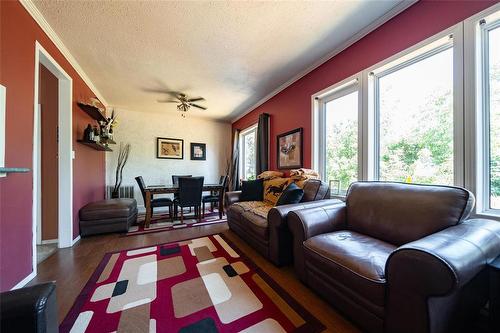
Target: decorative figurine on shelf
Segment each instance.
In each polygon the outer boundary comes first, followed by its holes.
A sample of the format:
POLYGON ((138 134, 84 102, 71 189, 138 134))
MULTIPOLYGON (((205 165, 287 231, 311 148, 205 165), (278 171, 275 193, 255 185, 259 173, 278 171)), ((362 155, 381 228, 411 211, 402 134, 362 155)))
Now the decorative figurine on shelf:
POLYGON ((99 143, 100 143, 100 135, 98 127, 95 124, 93 130, 94 137, 93 141, 99 143))
POLYGON ((93 141, 93 130, 91 124, 88 124, 87 128, 84 130, 83 141, 84 141, 88 142, 93 141))

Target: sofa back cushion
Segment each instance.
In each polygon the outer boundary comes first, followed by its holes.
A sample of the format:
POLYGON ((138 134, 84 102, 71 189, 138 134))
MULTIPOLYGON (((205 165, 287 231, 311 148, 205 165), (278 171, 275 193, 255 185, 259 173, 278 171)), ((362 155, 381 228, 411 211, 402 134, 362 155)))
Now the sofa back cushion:
MULTIPOLYGON (((301 202, 306 202, 320 200, 325 199, 329 197, 329 185, 321 180, 313 179, 308 179, 303 185, 304 194, 301 202)), ((302 185, 299 183, 296 184, 300 187, 302 185)))
POLYGON ((468 191, 459 187, 423 185, 388 182, 356 182, 351 185, 347 194, 346 204, 347 208, 346 215, 348 229, 379 239, 398 246, 421 238, 459 223, 467 217, 474 205, 474 196, 468 191))

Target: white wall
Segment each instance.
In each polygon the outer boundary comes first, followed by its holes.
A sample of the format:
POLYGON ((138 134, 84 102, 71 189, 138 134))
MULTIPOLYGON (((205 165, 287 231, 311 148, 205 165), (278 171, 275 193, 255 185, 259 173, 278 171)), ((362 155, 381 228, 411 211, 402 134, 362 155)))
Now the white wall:
POLYGON ((168 113, 164 114, 140 112, 116 109, 118 116, 118 125, 114 132, 114 138, 118 145, 111 145, 113 152, 106 153, 106 185, 113 185, 115 181, 115 173, 120 142, 132 144, 129 159, 123 171, 123 180, 122 185, 135 185, 135 197, 141 209, 144 205, 142 197, 134 178, 141 175, 147 185, 170 184, 172 174, 188 174, 205 177, 205 183, 215 183, 219 181, 219 176, 225 172, 226 164, 230 157, 231 141, 231 124, 190 116, 188 111, 187 117, 183 118, 178 114, 168 113), (156 137, 178 138, 184 140, 184 160, 156 159, 156 137), (190 160, 190 142, 206 143, 207 151, 206 161, 196 161, 190 160))

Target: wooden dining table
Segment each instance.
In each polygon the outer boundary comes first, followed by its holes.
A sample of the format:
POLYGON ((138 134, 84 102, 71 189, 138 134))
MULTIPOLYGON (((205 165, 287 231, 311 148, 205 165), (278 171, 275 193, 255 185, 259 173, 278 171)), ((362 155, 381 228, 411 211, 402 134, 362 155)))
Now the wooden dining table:
MULTIPOLYGON (((179 193, 179 185, 155 185, 151 186, 145 187, 145 198, 146 216, 144 221, 144 225, 146 228, 150 226, 152 215, 151 204, 151 200, 153 195, 162 194, 172 194, 179 193)), ((223 184, 203 184, 203 192, 218 192, 219 198, 218 204, 219 218, 222 219, 223 209, 223 184)))

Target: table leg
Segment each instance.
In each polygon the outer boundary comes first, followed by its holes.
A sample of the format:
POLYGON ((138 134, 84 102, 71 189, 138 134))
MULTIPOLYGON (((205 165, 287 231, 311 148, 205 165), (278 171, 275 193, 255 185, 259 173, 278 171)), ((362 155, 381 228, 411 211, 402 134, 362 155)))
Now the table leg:
POLYGON ((146 200, 145 204, 146 210, 146 214, 144 223, 144 227, 147 228, 149 227, 151 220, 151 192, 146 190, 145 195, 146 200))
POLYGON ((222 219, 223 213, 223 190, 220 190, 219 193, 219 200, 218 204, 219 214, 219 219, 222 219))

